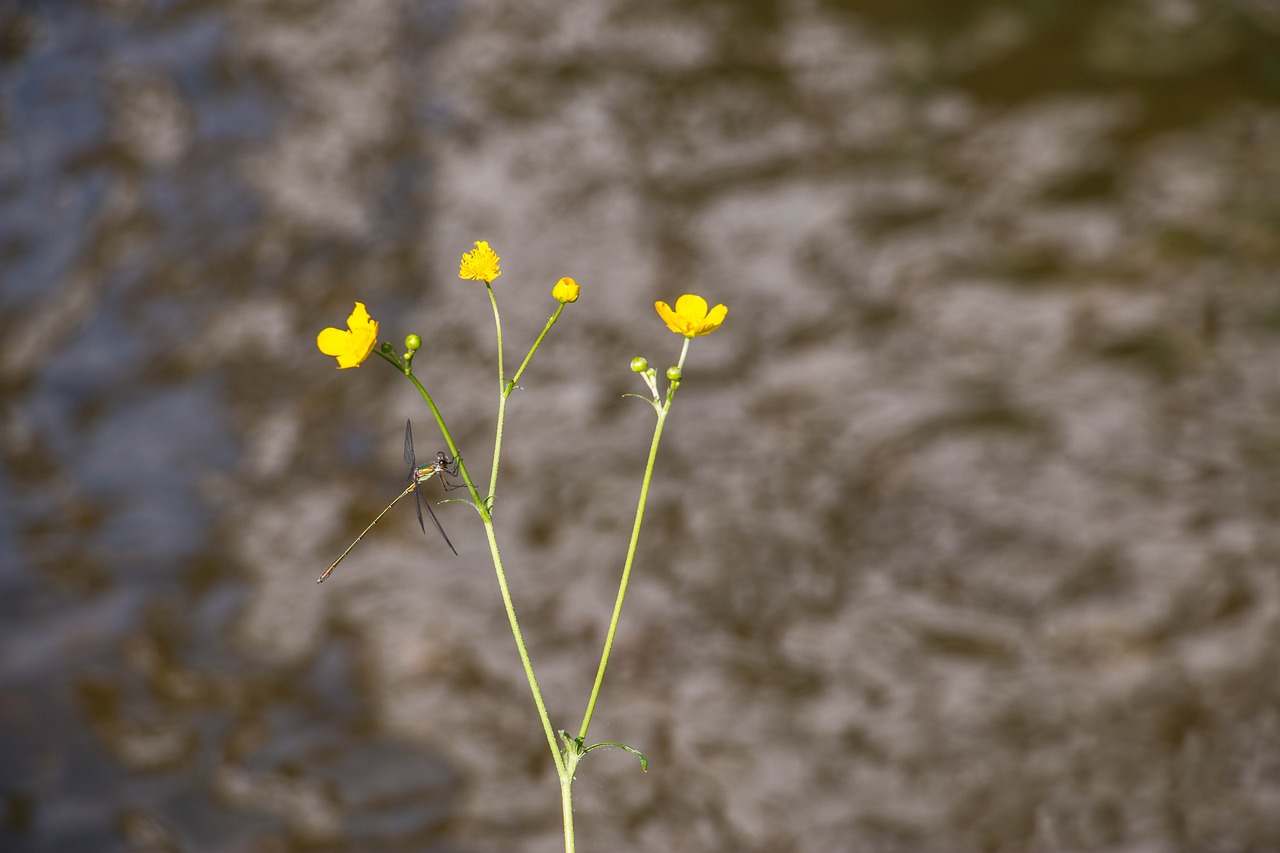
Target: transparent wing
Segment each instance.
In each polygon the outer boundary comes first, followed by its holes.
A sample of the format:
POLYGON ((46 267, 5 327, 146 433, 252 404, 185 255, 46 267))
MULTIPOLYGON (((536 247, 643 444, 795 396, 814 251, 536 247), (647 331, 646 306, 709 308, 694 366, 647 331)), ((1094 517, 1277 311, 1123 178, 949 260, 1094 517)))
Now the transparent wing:
POLYGON ((455 555, 457 551, 440 524, 428 500, 422 493, 423 481, 419 481, 413 445, 411 427, 411 421, 407 419, 406 424, 404 451, 405 462, 409 467, 409 482, 414 493, 417 515, 421 528, 425 535, 425 522, 422 511, 424 506, 434 525, 455 555))
MULTIPOLYGON (((415 504, 417 515, 421 528, 425 535, 425 525, 423 517, 422 508, 426 500, 422 494, 420 485, 414 485, 415 504)), ((437 521, 428 503, 427 508, 428 512, 432 514, 433 522, 437 521)), ((439 527, 438 521, 435 526, 439 527)))
MULTIPOLYGON (((423 522, 421 509, 424 505, 428 514, 431 518, 434 525, 448 546, 455 555, 458 553, 437 518, 432 508, 428 499, 422 495, 422 484, 420 483, 414 488, 415 496, 415 501, 418 507, 418 512, 420 524, 423 522)), ((423 528, 425 534, 425 526, 423 528)))
POLYGON ((404 444, 404 457, 405 463, 410 467, 410 477, 416 476, 416 460, 414 452, 411 428, 411 421, 407 419, 404 444))

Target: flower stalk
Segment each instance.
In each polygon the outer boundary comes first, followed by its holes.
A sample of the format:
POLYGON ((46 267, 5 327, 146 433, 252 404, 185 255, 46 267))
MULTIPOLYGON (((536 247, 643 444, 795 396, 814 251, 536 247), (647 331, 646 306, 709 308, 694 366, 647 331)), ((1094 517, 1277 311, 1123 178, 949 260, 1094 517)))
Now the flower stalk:
POLYGON ((468 491, 470 504, 476 511, 484 528, 501 598, 560 784, 566 853, 574 852, 572 785, 580 761, 591 750, 608 746, 626 750, 638 756, 643 771, 649 765, 644 755, 626 744, 611 741, 587 745, 586 737, 598 704, 634 564, 658 450, 676 390, 680 386, 691 339, 718 329, 728 312, 722 304, 709 309, 703 297, 687 293, 679 298, 674 308, 663 302, 655 303, 655 309, 671 331, 685 337, 678 363, 666 370, 666 392, 660 395, 656 372, 643 357, 633 358, 630 366, 648 388, 648 395, 628 394, 648 401, 654 408, 656 420, 643 475, 631 533, 608 628, 597 670, 576 737, 554 729, 525 643, 505 573, 493 517, 505 425, 507 400, 567 304, 577 301, 581 290, 573 278, 561 278, 551 291, 558 304, 513 376, 506 377, 503 329, 493 282, 501 274, 498 255, 482 240, 460 260, 459 277, 484 283, 494 317, 499 393, 491 470, 487 494, 481 495, 461 455, 442 412, 415 371, 414 359, 424 343, 417 334, 407 336, 402 356, 387 342, 375 349, 378 327, 361 302, 356 304, 345 330, 326 328, 316 338, 320 351, 337 359, 339 369, 358 367, 374 352, 408 378, 427 405, 454 460, 442 459, 433 470, 428 465, 410 472, 410 484, 405 494, 436 472, 457 473, 468 491))

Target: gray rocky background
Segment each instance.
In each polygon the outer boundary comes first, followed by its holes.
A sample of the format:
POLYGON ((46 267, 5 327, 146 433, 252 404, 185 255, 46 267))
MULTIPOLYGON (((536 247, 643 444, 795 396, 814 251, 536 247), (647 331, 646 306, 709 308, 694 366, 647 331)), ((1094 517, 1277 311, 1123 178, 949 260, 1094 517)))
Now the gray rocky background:
POLYGON ((577 729, 612 603, 652 421, 627 362, 642 353, 661 370, 680 350, 651 307, 691 290, 730 307, 724 328, 694 343, 661 454, 631 591, 591 739, 625 741, 649 755, 650 772, 620 750, 591 753, 576 784, 579 851, 834 851, 1260 851, 1280 849, 1280 145, 1280 7, 1268 0, 1061 2, 548 2, 19 2, 0 14, 0 375, 4 456, 0 472, 0 842, 31 850, 314 850, 551 851, 560 849, 557 787, 476 522, 460 504, 437 510, 462 555, 455 559, 400 506, 322 588, 311 582, 398 486, 402 421, 414 417, 421 457, 438 444, 417 394, 379 360, 339 374, 313 341, 363 300, 391 341, 422 334, 418 363, 474 471, 487 472, 496 399, 491 314, 481 286, 455 278, 460 252, 487 239, 504 257, 499 291, 511 365, 543 325, 560 275, 584 286, 511 398, 498 501, 499 534, 517 605, 555 725, 577 729))

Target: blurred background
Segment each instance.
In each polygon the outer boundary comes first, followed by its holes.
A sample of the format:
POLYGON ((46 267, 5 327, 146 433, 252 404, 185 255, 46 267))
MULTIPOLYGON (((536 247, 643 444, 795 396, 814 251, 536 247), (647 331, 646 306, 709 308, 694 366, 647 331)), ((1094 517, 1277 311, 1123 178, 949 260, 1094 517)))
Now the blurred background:
POLYGON ((731 308, 721 330, 694 343, 661 453, 627 608, 591 736, 643 749, 650 772, 620 750, 592 752, 577 776, 581 851, 1247 851, 1280 849, 1280 11, 1274 0, 748 0, 441 0, 88 0, 0 5, 0 849, 27 851, 553 851, 561 848, 557 785, 473 512, 455 503, 437 509, 460 557, 398 505, 322 588, 313 580, 401 486, 403 421, 413 417, 420 458, 443 446, 416 391, 379 360, 339 373, 313 342, 362 300, 393 343, 416 331, 426 342, 416 361, 474 472, 488 472, 496 398, 492 321, 482 285, 456 279, 459 254, 485 239, 503 256, 499 292, 511 365, 542 328, 563 274, 584 287, 525 374, 509 408, 497 518, 513 592, 555 726, 577 729, 607 624, 653 420, 628 360, 643 354, 661 371, 680 351, 651 305, 693 291, 731 308))

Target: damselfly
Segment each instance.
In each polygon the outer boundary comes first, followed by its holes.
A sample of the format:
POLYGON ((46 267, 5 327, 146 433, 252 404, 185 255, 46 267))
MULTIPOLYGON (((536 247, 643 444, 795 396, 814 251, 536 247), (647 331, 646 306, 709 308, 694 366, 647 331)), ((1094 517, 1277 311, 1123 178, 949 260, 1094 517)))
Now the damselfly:
POLYGON ((456 556, 457 552, 443 529, 421 487, 436 474, 458 475, 457 460, 448 458, 443 452, 438 452, 435 459, 430 463, 418 466, 414 452, 411 427, 411 422, 407 420, 404 445, 404 460, 409 467, 408 482, 404 490, 389 503, 327 569, 318 579, 316 583, 322 583, 382 517, 397 503, 412 492, 415 497, 418 519, 425 534, 425 526, 422 510, 424 505, 434 525, 456 556))

